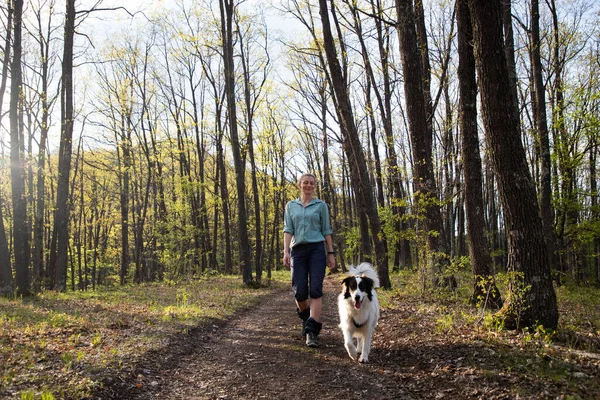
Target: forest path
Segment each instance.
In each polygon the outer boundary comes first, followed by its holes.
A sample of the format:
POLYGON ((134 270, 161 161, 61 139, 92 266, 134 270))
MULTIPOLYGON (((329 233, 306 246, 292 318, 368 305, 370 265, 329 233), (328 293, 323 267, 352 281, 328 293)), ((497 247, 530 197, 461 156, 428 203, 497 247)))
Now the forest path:
POLYGON ((336 298, 341 288, 340 274, 325 277, 322 346, 315 349, 308 348, 300 334, 300 319, 296 316, 291 289, 274 291, 257 306, 248 309, 219 326, 200 327, 181 340, 176 341, 139 364, 134 382, 122 382, 119 389, 109 397, 119 399, 169 400, 174 399, 268 399, 272 400, 369 399, 530 399, 559 398, 566 388, 564 382, 543 382, 521 371, 513 370, 502 361, 498 353, 507 349, 493 348, 483 340, 475 340, 469 332, 444 334, 426 310, 427 304, 397 299, 397 307, 382 310, 379 324, 374 337, 368 364, 360 364, 347 357, 338 323, 336 298))
POLYGON ((377 363, 378 354, 377 343, 381 338, 375 337, 371 354, 372 364, 360 364, 349 359, 343 344, 343 338, 338 325, 337 296, 341 287, 339 275, 330 275, 324 281, 324 298, 323 329, 320 336, 322 344, 319 348, 308 348, 300 334, 301 320, 296 316, 292 290, 278 291, 260 304, 238 316, 223 327, 213 331, 208 341, 203 334, 191 335, 189 340, 195 340, 195 349, 160 367, 160 374, 151 365, 140 370, 146 373, 139 385, 120 395, 132 399, 285 399, 357 399, 367 396, 377 399, 408 399, 416 397, 403 394, 400 379, 391 372, 383 369, 377 363))

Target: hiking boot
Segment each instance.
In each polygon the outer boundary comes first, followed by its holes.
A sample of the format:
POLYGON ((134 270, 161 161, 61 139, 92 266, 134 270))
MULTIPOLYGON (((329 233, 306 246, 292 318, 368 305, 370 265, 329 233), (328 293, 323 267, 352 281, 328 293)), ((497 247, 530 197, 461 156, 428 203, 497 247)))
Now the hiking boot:
POLYGON ((306 335, 306 344, 307 346, 312 348, 319 347, 320 345, 320 341, 317 334, 316 334, 312 332, 308 332, 306 335))
POLYGON ((301 337, 304 338, 307 332, 306 331, 307 321, 310 317, 310 308, 306 308, 305 310, 301 311, 298 309, 296 311, 298 315, 301 319, 302 320, 301 337))
POLYGON ((305 337, 306 335, 306 320, 303 320, 302 323, 301 333, 301 337, 305 337))

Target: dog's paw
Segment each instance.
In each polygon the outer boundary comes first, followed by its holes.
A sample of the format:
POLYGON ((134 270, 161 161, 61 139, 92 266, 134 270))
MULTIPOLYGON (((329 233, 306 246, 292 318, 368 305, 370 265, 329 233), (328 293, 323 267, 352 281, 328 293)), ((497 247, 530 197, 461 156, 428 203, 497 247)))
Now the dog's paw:
POLYGON ((361 356, 358 361, 361 363, 366 363, 370 362, 368 360, 368 356, 364 355, 361 354, 361 356))

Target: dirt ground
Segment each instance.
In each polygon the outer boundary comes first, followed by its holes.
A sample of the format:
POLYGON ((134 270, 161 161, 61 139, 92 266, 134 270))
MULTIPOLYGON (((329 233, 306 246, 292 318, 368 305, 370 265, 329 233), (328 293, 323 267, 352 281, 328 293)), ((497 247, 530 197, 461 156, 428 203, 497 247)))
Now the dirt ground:
MULTIPOLYGON (((507 367, 498 356, 498 350, 483 342, 431 334, 435 327, 416 317, 416 304, 404 304, 395 311, 382 310, 380 322, 374 338, 369 364, 360 364, 351 360, 344 349, 342 336, 337 324, 336 297, 341 287, 339 276, 326 277, 323 321, 322 346, 315 349, 308 348, 300 336, 300 319, 296 316, 291 289, 275 293, 258 306, 245 311, 226 323, 213 325, 190 332, 188 339, 172 343, 164 352, 148 355, 128 381, 114 382, 110 390, 101 398, 136 399, 389 399, 503 399, 587 398, 585 393, 566 398, 569 383, 560 381, 550 384, 534 379, 530 375, 507 367)), ((593 368, 580 374, 583 379, 599 379, 598 370, 593 368)))

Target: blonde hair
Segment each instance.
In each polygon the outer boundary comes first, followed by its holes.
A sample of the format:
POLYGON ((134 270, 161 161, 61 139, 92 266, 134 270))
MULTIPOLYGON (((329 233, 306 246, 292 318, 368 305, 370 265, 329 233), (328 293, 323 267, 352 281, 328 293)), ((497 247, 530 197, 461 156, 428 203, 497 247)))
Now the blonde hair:
POLYGON ((315 180, 315 184, 317 179, 315 175, 311 173, 303 173, 298 179, 297 183, 300 185, 304 177, 311 177, 315 180))

